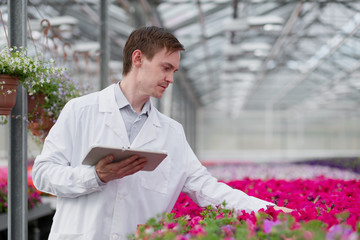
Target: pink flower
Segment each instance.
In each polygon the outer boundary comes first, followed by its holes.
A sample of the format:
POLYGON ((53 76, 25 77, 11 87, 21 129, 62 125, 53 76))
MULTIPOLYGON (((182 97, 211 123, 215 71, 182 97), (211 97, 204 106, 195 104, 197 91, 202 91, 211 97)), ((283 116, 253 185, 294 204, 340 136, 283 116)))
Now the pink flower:
POLYGON ((198 216, 193 217, 190 221, 191 228, 192 226, 193 228, 196 224, 197 226, 202 219, 203 221, 202 217, 198 216))
POLYGON ((220 219, 224 218, 224 214, 222 213, 221 213, 217 215, 216 218, 216 219, 220 219))
POLYGON ((273 227, 278 225, 282 223, 281 222, 280 220, 277 220, 274 222, 267 219, 265 219, 264 222, 264 232, 266 233, 270 233, 273 227))
POLYGON ((177 225, 177 223, 173 222, 169 222, 171 223, 167 223, 166 227, 169 229, 172 229, 176 227, 177 225))
POLYGON ((326 240, 334 240, 338 239, 347 240, 354 240, 358 239, 357 233, 352 230, 351 228, 341 225, 333 225, 329 230, 327 234, 326 235, 326 240))
POLYGON ((190 229, 189 232, 190 234, 194 234, 196 236, 206 235, 206 231, 204 230, 203 226, 199 225, 195 225, 192 229, 191 227, 191 231, 190 229))

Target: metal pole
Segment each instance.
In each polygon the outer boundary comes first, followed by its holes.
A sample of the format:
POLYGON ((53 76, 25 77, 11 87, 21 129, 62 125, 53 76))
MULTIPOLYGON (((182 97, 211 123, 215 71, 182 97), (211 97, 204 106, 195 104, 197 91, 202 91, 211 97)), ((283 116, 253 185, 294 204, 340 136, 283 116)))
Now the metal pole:
MULTIPOLYGON (((9 204, 8 211, 8 240, 28 240, 28 226, 27 215, 28 207, 27 200, 28 196, 27 181, 27 124, 22 118, 27 115, 27 92, 20 84, 17 91, 16 103, 11 113, 10 124, 10 151, 8 185, 8 200, 9 204)), ((9 18, 8 22, 10 45, 12 47, 26 46, 26 33, 27 29, 26 25, 27 13, 27 0, 12 0, 8 2, 9 18)))
POLYGON ((100 80, 100 89, 103 89, 109 85, 109 68, 110 48, 109 44, 108 25, 108 0, 101 0, 100 11, 100 50, 101 54, 100 65, 100 75, 101 73, 100 80))

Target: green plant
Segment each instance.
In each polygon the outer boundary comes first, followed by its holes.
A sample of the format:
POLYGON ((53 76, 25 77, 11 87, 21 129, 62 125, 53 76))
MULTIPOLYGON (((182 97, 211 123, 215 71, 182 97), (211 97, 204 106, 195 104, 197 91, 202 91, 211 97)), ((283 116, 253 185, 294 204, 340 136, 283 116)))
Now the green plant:
MULTIPOLYGON (((224 239, 233 240, 237 239, 241 240, 245 239, 254 240, 262 239, 266 240, 275 239, 302 239, 306 240, 329 239, 358 239, 359 235, 360 223, 355 231, 351 226, 346 224, 346 221, 336 224, 329 228, 326 223, 319 220, 302 221, 297 222, 291 214, 279 213, 275 219, 271 214, 264 212, 260 212, 248 214, 244 212, 238 212, 220 207, 213 209, 210 205, 202 211, 201 216, 192 217, 186 216, 175 217, 174 213, 158 215, 157 218, 152 218, 142 225, 139 225, 135 234, 128 235, 128 239, 139 240, 164 240, 168 239, 191 240, 195 239, 212 240, 224 239)), ((348 214, 342 214, 341 218, 347 218, 348 214)))
MULTIPOLYGON (((36 99, 42 96, 44 100, 38 102, 43 109, 42 118, 46 118, 51 121, 55 122, 66 102, 73 98, 80 96, 85 93, 86 89, 78 84, 66 73, 65 68, 57 67, 55 61, 51 59, 47 60, 38 56, 32 57, 26 55, 26 48, 11 48, 3 47, 0 52, 0 74, 5 74, 18 77, 20 82, 25 88, 27 91, 29 96, 36 99)), ((35 121, 38 116, 35 116, 34 112, 30 112, 27 118, 30 121, 35 121)))
POLYGON ((16 76, 20 81, 22 83, 31 79, 35 79, 38 71, 41 67, 41 61, 35 58, 26 55, 26 49, 21 47, 19 48, 16 47, 12 48, 3 47, 0 52, 0 73, 12 76, 16 76))

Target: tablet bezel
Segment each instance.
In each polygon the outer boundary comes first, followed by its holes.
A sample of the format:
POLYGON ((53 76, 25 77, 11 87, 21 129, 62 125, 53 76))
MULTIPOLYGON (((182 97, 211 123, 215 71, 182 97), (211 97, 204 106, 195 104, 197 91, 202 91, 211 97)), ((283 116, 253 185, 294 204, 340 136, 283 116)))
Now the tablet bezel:
POLYGON ((116 148, 104 146, 93 146, 88 153, 84 159, 83 158, 82 164, 87 165, 96 165, 98 161, 109 155, 114 155, 114 163, 125 159, 131 156, 136 155, 147 158, 147 163, 141 171, 153 171, 167 156, 166 151, 159 151, 139 149, 121 148, 116 148))

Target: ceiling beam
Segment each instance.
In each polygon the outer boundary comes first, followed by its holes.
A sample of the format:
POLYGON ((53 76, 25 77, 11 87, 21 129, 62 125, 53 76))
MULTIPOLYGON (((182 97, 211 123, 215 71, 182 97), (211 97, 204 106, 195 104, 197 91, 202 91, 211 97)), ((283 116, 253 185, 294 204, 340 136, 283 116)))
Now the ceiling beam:
MULTIPOLYGON (((199 16, 194 15, 194 17, 192 17, 186 20, 182 21, 178 24, 170 29, 173 31, 178 31, 176 30, 189 26, 187 25, 191 25, 198 21, 198 18, 199 16)), ((215 7, 205 12, 203 12, 203 16, 204 18, 208 16, 218 12, 229 7, 229 5, 227 4, 220 4, 215 7)), ((193 3, 193 1, 190 2, 193 3)))
POLYGON ((204 63, 207 70, 208 80, 209 78, 210 89, 214 89, 216 87, 216 83, 214 77, 214 73, 209 52, 209 47, 208 49, 206 37, 207 36, 205 26, 205 17, 203 11, 202 12, 201 1, 197 0, 198 17, 198 21, 200 26, 201 32, 201 45, 205 56, 204 63))
POLYGON ((349 26, 353 28, 346 34, 342 31, 341 31, 336 35, 334 37, 328 44, 329 49, 327 53, 323 55, 316 60, 312 62, 312 66, 308 67, 308 70, 301 75, 296 81, 289 83, 285 86, 281 93, 277 95, 270 100, 269 105, 273 106, 276 104, 301 83, 306 80, 311 73, 316 69, 327 59, 335 53, 345 42, 348 39, 360 30, 360 13, 356 13, 352 21, 348 23, 349 25, 343 27, 347 27, 349 26), (355 26, 351 26, 352 23, 355 26))
POLYGON ((270 53, 263 63, 260 71, 258 74, 254 84, 254 88, 252 89, 256 89, 263 80, 264 79, 268 69, 268 66, 269 62, 276 58, 276 57, 282 49, 283 45, 287 38, 300 14, 301 10, 303 6, 303 2, 299 2, 293 11, 287 22, 284 27, 280 35, 270 51, 270 53))

